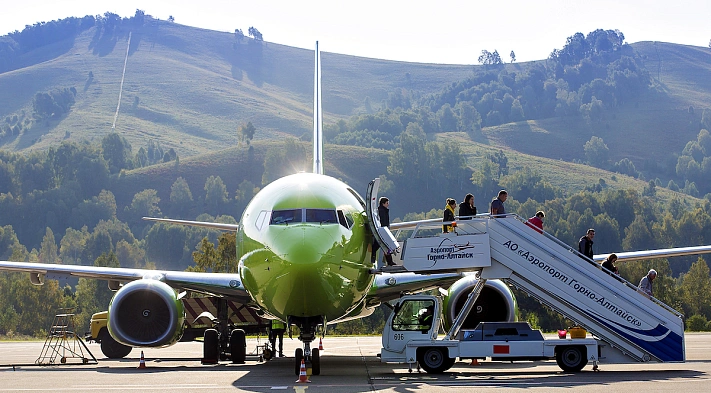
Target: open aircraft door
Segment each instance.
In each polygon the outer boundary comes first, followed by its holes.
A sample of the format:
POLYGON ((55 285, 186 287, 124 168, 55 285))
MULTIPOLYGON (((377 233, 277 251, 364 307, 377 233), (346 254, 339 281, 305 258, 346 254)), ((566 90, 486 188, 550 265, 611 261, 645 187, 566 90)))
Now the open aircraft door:
POLYGON ((367 194, 366 213, 369 219, 369 225, 375 239, 383 250, 388 250, 389 253, 394 253, 399 247, 397 240, 387 227, 383 227, 380 225, 380 221, 378 213, 378 199, 377 195, 380 181, 380 178, 376 178, 370 182, 367 188, 367 194))

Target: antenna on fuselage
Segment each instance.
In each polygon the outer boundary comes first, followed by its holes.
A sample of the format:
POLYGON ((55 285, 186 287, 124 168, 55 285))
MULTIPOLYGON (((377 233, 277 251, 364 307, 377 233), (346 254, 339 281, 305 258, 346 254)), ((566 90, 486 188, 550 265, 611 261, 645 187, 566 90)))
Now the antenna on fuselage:
POLYGON ((323 174, 323 164, 322 160, 323 152, 322 121, 321 94, 321 75, 320 54, 318 41, 316 41, 315 56, 314 92, 314 124, 313 147, 313 172, 317 174, 323 174))

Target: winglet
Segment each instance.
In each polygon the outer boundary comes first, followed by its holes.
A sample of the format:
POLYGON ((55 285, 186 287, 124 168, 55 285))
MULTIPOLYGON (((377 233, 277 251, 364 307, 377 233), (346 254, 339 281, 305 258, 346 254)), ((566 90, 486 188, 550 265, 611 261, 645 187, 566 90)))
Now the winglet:
POLYGON ((321 92, 321 76, 320 53, 317 40, 315 51, 315 63, 314 86, 314 117, 313 154, 314 165, 313 166, 313 172, 317 174, 323 174, 323 164, 322 160, 323 150, 322 123, 321 92))

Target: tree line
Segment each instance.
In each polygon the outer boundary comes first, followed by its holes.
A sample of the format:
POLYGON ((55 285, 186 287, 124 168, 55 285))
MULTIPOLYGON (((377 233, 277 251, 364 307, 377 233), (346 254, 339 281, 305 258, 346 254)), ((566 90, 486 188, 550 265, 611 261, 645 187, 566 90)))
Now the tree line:
MULTIPOLYGON (((161 200, 155 189, 136 190, 129 204, 119 205, 110 189, 122 171, 136 157, 126 152, 127 145, 111 134, 99 145, 64 143, 56 148, 24 155, 0 152, 0 207, 4 213, 0 219, 0 259, 21 261, 209 271, 235 271, 234 241, 206 229, 145 223, 139 218, 148 215, 236 223, 235 218, 262 185, 308 165, 310 153, 305 144, 292 139, 269 149, 264 157, 262 183, 255 184, 245 180, 231 193, 219 176, 207 176, 199 202, 183 177, 175 178, 168 200, 161 200), (33 241, 21 244, 18 234, 33 241)), ((711 244, 711 205, 706 199, 687 206, 679 199, 663 205, 652 195, 644 195, 632 190, 611 190, 603 182, 588 190, 569 195, 551 185, 544 175, 531 168, 512 170, 504 151, 491 151, 477 168, 469 168, 457 144, 428 141, 424 131, 417 123, 410 123, 401 138, 398 147, 391 151, 387 171, 383 178, 382 193, 391 197, 394 220, 408 220, 440 216, 444 205, 443 192, 455 197, 472 191, 479 211, 486 211, 489 202, 501 187, 510 191, 506 209, 527 218, 540 209, 546 212, 545 230, 572 246, 588 227, 596 228, 595 253, 602 253, 706 244, 711 244)), ((33 287, 25 275, 3 274, 0 283, 4 296, 0 305, 0 333, 40 334, 47 313, 59 307, 76 307, 82 327, 92 313, 105 309, 110 294, 103 283, 90 280, 33 287), (40 308, 40 299, 47 299, 40 308)), ((707 284, 708 272, 704 273, 705 262, 687 256, 670 262, 659 260, 623 264, 620 269, 625 278, 635 284, 650 266, 661 273, 655 282, 658 297, 698 321, 711 319, 711 292, 693 292, 707 284)), ((546 329, 561 327, 564 321, 520 294, 522 317, 546 329)), ((372 317, 382 319, 348 322, 336 329, 342 333, 381 327, 383 312, 372 317)))
MULTIPOLYGON (((445 86, 440 92, 420 97, 405 89, 398 89, 388 95, 380 110, 340 121, 326 130, 327 138, 335 143, 392 149, 396 147, 399 135, 412 122, 418 123, 426 133, 461 131, 477 135, 481 128, 513 122, 568 116, 579 116, 592 125, 602 122, 606 111, 636 98, 650 87, 651 77, 632 48, 624 42, 624 36, 620 31, 598 29, 586 35, 578 33, 568 38, 562 50, 555 49, 544 63, 533 63, 524 68, 505 67, 497 52, 484 51, 479 61, 487 66, 464 80, 445 86)), ((370 100, 366 98, 366 110, 371 107, 370 100)))

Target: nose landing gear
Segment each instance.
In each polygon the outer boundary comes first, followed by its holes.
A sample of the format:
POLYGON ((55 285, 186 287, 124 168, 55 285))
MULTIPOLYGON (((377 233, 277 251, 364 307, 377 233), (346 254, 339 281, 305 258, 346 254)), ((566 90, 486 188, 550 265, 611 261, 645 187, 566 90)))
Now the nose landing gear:
POLYGON ((295 373, 298 377, 300 371, 301 361, 304 360, 307 370, 311 368, 311 375, 320 375, 321 368, 320 365, 320 352, 318 348, 310 349, 310 342, 304 342, 304 348, 297 348, 295 351, 295 373))

